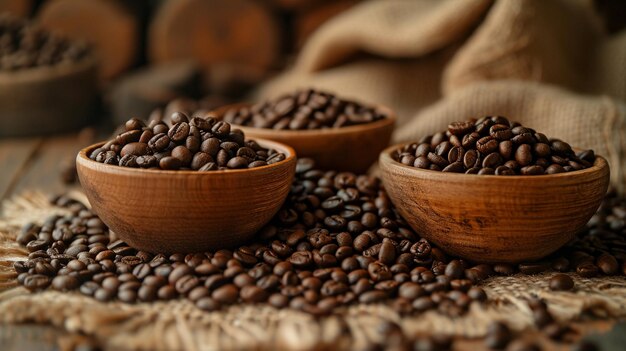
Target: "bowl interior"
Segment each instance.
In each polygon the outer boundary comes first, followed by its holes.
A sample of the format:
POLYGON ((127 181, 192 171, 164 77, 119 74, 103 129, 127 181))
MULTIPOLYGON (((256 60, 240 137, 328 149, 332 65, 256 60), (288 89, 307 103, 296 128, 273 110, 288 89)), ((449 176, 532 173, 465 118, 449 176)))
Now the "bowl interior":
MULTIPOLYGON (((375 108, 385 114, 387 118, 368 123, 360 124, 337 128, 317 129, 289 130, 278 130, 270 128, 259 128, 250 126, 246 126, 234 124, 233 125, 242 130, 247 134, 268 135, 279 135, 285 138, 294 137, 302 137, 333 136, 357 133, 367 130, 374 130, 386 127, 395 124, 397 117, 394 111, 388 107, 381 105, 376 105, 375 108)), ((217 119, 222 119, 225 113, 232 109, 236 109, 253 106, 253 103, 238 103, 220 107, 211 112, 217 119)))

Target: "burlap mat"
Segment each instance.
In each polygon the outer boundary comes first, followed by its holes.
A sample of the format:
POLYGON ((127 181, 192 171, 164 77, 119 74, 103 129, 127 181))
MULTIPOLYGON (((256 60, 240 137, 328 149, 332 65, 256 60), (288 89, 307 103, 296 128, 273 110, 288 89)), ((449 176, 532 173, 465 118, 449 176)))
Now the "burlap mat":
POLYGON ((266 84, 258 92, 258 98, 272 97, 299 87, 312 86, 364 101, 388 105, 397 111, 399 126, 394 137, 395 142, 414 141, 427 134, 440 130, 451 121, 491 115, 503 115, 555 138, 560 138, 579 148, 592 148, 608 159, 612 169, 611 181, 623 194, 626 178, 626 31, 610 37, 604 33, 599 19, 589 0, 386 0, 365 2, 327 22, 307 42, 292 69, 266 84))
MULTIPOLYGON (((490 321, 503 319, 516 331, 533 327, 532 314, 526 302, 530 297, 540 297, 547 302, 549 310, 558 321, 564 322, 578 320, 592 316, 603 318, 618 318, 626 316, 626 277, 610 277, 583 279, 575 275, 576 290, 572 292, 553 292, 547 288, 547 279, 552 273, 533 276, 494 277, 481 283, 490 298, 486 305, 473 304, 466 316, 451 318, 433 311, 410 316, 401 316, 387 305, 357 305, 337 310, 336 314, 318 319, 307 314, 289 309, 280 310, 264 305, 233 306, 222 311, 209 313, 199 310, 190 302, 183 300, 167 302, 127 304, 117 302, 103 303, 76 293, 62 293, 51 291, 30 293, 16 284, 12 263, 25 257, 28 253, 15 242, 16 235, 23 224, 32 221, 42 222, 47 216, 57 213, 64 214, 63 210, 50 205, 46 196, 40 193, 26 193, 3 203, 0 225, 0 299, 0 322, 7 323, 33 322, 53 325, 72 332, 78 332, 95 337, 108 350, 196 350, 287 349, 301 350, 322 349, 364 349, 369 344, 385 341, 380 326, 385 320, 398 323, 407 335, 442 334, 469 337, 483 336, 490 321)), ((82 194, 76 193, 72 196, 84 202, 82 194)))

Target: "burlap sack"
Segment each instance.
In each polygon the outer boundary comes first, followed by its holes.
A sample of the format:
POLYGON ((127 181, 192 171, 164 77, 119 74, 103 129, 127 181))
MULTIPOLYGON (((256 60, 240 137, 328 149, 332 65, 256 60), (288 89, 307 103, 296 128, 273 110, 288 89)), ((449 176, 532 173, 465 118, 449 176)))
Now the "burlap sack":
POLYGON ((561 138, 580 148, 592 148, 609 159, 612 169, 612 183, 623 191, 626 180, 626 107, 626 32, 609 38, 602 32, 599 20, 588 0, 502 0, 498 1, 460 0, 435 1, 421 0, 387 0, 367 2, 328 22, 312 36, 292 69, 264 86, 258 91, 258 98, 271 97, 298 87, 312 86, 337 92, 342 95, 392 107, 399 115, 399 127, 394 137, 395 142, 413 140, 422 135, 443 129, 450 121, 492 114, 505 115, 555 137, 561 138))
MULTIPOLYGON (((420 314, 405 316, 399 314, 388 304, 382 303, 371 305, 359 304, 336 310, 333 315, 320 318, 292 309, 276 309, 267 305, 235 305, 223 310, 209 313, 199 310, 190 302, 184 299, 164 302, 128 304, 116 301, 103 303, 75 292, 65 293, 52 290, 36 293, 29 293, 17 284, 13 261, 25 259, 29 251, 17 244, 16 238, 21 226, 30 221, 42 222, 47 216, 67 214, 65 210, 50 205, 45 195, 40 193, 26 193, 0 204, 0 318, 0 341, 4 324, 33 323, 52 325, 64 330, 89 336, 99 342, 104 350, 295 350, 368 350, 375 343, 382 344, 386 342, 383 323, 392 322, 397 324, 407 336, 440 334, 473 338, 484 336, 489 325, 495 320, 504 321, 516 331, 534 329, 533 313, 526 302, 536 296, 545 301, 551 314, 557 321, 565 324, 593 317, 618 320, 626 317, 626 276, 587 278, 571 275, 576 285, 576 291, 552 291, 548 286, 552 272, 532 276, 520 275, 491 278, 481 283, 489 298, 486 304, 473 303, 467 315, 451 317, 433 310, 420 314)), ((86 201, 82 193, 74 193, 72 197, 86 201)), ((18 339, 17 334, 8 340, 18 339)))

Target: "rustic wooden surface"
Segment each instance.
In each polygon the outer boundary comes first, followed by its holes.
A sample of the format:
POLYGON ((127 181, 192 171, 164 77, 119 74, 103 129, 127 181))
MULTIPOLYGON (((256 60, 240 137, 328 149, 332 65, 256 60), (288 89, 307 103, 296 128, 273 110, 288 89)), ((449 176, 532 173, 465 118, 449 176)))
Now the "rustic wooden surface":
MULTIPOLYGON (((81 147, 86 146, 77 135, 64 135, 55 137, 22 139, 0 139, 0 200, 5 200, 25 190, 38 189, 53 194, 69 189, 62 182, 59 175, 59 171, 68 159, 72 159, 81 147)), ((68 333, 55 327, 30 324, 23 325, 0 325, 0 347, 1 351, 70 350, 81 348, 86 351, 85 345, 93 345, 96 341, 82 335, 68 333)), ((608 320, 591 320, 574 324, 574 328, 578 331, 580 336, 596 333, 604 333, 609 331, 616 321, 608 320)), ((544 346, 544 350, 571 350, 573 344, 555 344, 537 332, 530 332, 523 337, 533 340, 537 340, 544 346)), ((457 341, 453 350, 485 350, 482 340, 472 340, 462 339, 457 341)))

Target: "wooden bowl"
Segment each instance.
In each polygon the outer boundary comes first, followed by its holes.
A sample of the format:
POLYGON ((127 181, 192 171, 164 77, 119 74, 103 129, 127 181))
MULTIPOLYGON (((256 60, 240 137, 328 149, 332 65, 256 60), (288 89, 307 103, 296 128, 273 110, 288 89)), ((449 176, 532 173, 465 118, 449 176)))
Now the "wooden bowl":
MULTIPOLYGON (((382 106, 375 107, 388 117, 371 123, 329 129, 309 130, 277 130, 266 128, 259 128, 243 126, 235 126, 243 131, 245 135, 253 139, 260 138, 277 141, 291 146, 295 149, 299 157, 309 157, 315 159, 317 168, 323 169, 361 173, 365 173, 377 159, 380 152, 389 145, 396 118, 395 113, 389 108, 382 106)), ((212 112, 217 119, 222 118, 227 110, 251 106, 251 104, 241 103, 222 107, 212 112)))
POLYGON ((81 150, 77 156, 77 168, 81 184, 94 210, 106 225, 122 239, 135 248, 155 253, 195 252, 232 247, 245 243, 278 212, 288 193, 295 173, 296 155, 291 147, 267 140, 255 139, 260 145, 286 153, 286 160, 270 165, 249 169, 204 172, 186 171, 149 170, 108 165, 90 160, 87 155, 103 143, 96 144, 81 150))
POLYGON ((403 145, 386 148, 379 160, 383 183, 392 201, 402 216, 419 234, 453 255, 479 262, 516 262, 539 259, 552 253, 572 239, 577 232, 582 229, 600 205, 609 185, 609 166, 604 158, 598 156, 592 167, 578 171, 551 175, 523 176, 470 175, 426 170, 404 165, 392 159, 391 154, 403 145))
POLYGON ((95 108, 97 93, 97 77, 96 60, 87 58, 76 63, 20 70, 13 72, 0 72, 0 137, 36 135, 65 132, 75 130, 88 124, 95 108))

